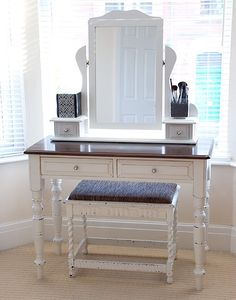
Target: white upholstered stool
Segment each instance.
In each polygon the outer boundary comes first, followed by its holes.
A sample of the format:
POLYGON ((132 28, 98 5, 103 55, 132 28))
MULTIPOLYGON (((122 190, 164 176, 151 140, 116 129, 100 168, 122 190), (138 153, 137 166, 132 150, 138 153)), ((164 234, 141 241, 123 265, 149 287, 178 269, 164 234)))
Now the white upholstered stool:
POLYGON ((173 266, 176 254, 177 211, 177 206, 179 185, 172 183, 137 182, 119 181, 82 180, 71 193, 66 201, 67 207, 69 242, 68 263, 69 261, 69 272, 70 276, 75 276, 75 270, 81 268, 103 269, 167 273, 167 283, 172 283, 173 279, 173 266), (130 240, 95 238, 91 238, 87 236, 87 217, 99 217, 136 218, 146 220, 158 220, 162 218, 166 220, 168 226, 167 251, 168 258, 163 263, 153 262, 144 262, 140 259, 125 261, 123 259, 115 260, 110 256, 107 260, 93 258, 88 252, 88 245, 92 244, 145 247, 155 248, 157 242, 148 240, 130 240), (83 238, 76 247, 74 240, 74 220, 79 217, 83 217, 83 238))

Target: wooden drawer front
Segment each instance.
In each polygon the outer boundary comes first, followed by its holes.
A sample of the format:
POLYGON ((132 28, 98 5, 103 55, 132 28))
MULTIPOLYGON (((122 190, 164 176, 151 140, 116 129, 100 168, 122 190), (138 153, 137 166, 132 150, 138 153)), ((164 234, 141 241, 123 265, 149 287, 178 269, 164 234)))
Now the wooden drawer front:
POLYGON ((44 157, 46 158, 42 158, 41 165, 41 169, 42 175, 54 175, 86 177, 113 177, 113 159, 89 159, 77 158, 79 159, 73 158, 48 158, 44 157))
POLYGON ((167 124, 166 127, 166 137, 172 139, 191 139, 192 137, 192 124, 167 124))
POLYGON ((60 122, 62 123, 56 122, 54 124, 55 136, 64 137, 74 137, 79 136, 79 123, 65 122, 60 122))
POLYGON ((176 180, 174 179, 186 180, 188 181, 193 179, 193 167, 192 162, 184 161, 179 162, 168 160, 134 160, 122 160, 122 159, 118 161, 118 178, 124 178, 149 179, 167 179, 176 180))

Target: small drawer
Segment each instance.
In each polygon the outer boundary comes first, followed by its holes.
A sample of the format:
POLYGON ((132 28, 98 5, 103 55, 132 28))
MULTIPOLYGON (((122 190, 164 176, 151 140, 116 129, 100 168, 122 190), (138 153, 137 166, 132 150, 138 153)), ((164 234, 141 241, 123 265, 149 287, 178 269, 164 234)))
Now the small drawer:
POLYGON ((148 179, 165 179, 167 180, 175 178, 177 180, 187 180, 191 181, 193 178, 193 167, 192 162, 184 161, 179 162, 171 160, 134 160, 136 159, 131 160, 120 159, 118 162, 118 178, 125 178, 148 179))
POLYGON ((179 140, 183 139, 185 140, 192 139, 193 135, 193 124, 166 124, 166 138, 179 140))
POLYGON ((101 177, 110 178, 114 176, 113 171, 113 159, 101 159, 91 158, 87 159, 81 158, 65 158, 43 157, 41 160, 41 169, 42 175, 56 175, 64 177, 66 176, 85 177, 89 177, 93 178, 101 177))
POLYGON ((62 137, 75 137, 80 135, 80 130, 79 123, 67 122, 54 122, 54 128, 55 136, 62 137))

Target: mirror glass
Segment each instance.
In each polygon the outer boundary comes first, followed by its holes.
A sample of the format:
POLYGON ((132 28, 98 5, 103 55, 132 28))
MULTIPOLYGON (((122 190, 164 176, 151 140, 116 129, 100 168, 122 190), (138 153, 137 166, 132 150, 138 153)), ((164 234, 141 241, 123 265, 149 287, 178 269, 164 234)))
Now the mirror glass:
POLYGON ((95 85, 91 85, 95 89, 90 95, 90 99, 91 123, 93 128, 117 128, 138 129, 154 128, 158 129, 161 123, 162 99, 162 40, 158 41, 158 37, 162 37, 159 27, 150 25, 140 26, 138 25, 114 26, 114 22, 109 26, 94 26, 94 59, 95 67, 91 70, 94 74, 95 85))

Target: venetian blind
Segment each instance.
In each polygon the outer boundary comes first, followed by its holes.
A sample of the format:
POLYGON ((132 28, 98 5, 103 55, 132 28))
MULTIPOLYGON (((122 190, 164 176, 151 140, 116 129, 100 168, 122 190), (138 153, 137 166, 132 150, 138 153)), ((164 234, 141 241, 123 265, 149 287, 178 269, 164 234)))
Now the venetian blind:
POLYGON ((24 110, 23 106, 24 100, 24 86, 23 75, 24 65, 23 67, 24 59, 24 0, 10 0, 8 1, 0 1, 0 38, 1 42, 0 51, 0 158, 22 154, 25 146, 24 129, 24 110))
POLYGON ((112 10, 122 10, 137 9, 150 15, 162 17, 164 21, 164 43, 172 47, 177 54, 177 60, 172 76, 172 80, 175 84, 181 81, 187 81, 189 88, 189 100, 197 105, 199 112, 198 136, 215 137, 216 144, 214 156, 220 158, 229 158, 230 152, 228 141, 228 95, 231 28, 233 0, 191 0, 187 1, 179 0, 166 1, 162 0, 156 1, 136 1, 132 0, 124 1, 105 0, 89 1, 82 0, 78 1, 72 0, 40 0, 41 32, 41 48, 45 56, 42 57, 45 74, 42 81, 52 83, 46 84, 45 95, 55 98, 55 93, 59 91, 74 92, 80 88, 78 70, 75 60, 75 53, 81 47, 87 44, 88 24, 88 18, 102 15, 112 10), (46 59, 51 50, 53 54, 50 61, 46 59), (48 74, 53 68, 55 73, 48 74))

